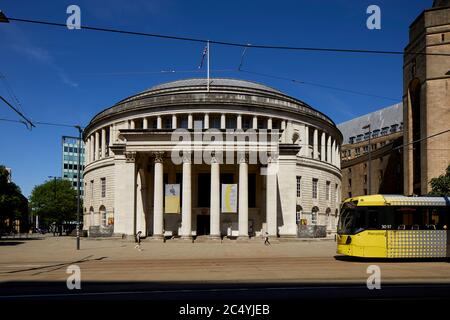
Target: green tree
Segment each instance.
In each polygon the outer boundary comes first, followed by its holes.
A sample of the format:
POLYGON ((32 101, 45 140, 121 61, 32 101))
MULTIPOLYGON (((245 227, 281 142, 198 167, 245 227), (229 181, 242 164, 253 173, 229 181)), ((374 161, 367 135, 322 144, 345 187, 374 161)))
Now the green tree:
POLYGON ((9 178, 9 173, 3 165, 0 165, 0 234, 5 231, 12 231, 10 230, 5 230, 5 222, 8 218, 11 222, 17 220, 25 221, 28 214, 28 200, 22 195, 20 188, 16 184, 12 182, 8 182, 9 178))
POLYGON ((449 165, 446 170, 445 174, 443 174, 436 178, 431 178, 430 183, 432 189, 430 193, 430 195, 446 196, 450 196, 450 165, 449 165))
POLYGON ((76 220, 77 204, 77 191, 72 186, 71 182, 67 180, 56 179, 54 180, 50 180, 33 188, 30 198, 30 206, 34 215, 39 215, 40 221, 45 225, 50 225, 54 223, 60 227, 65 222, 76 220))

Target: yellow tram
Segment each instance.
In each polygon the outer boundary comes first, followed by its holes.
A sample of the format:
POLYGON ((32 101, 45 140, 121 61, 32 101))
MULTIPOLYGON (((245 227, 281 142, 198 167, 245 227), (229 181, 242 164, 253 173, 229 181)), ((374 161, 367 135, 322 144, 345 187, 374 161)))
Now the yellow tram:
POLYGON ((412 197, 397 195, 370 195, 346 199, 343 203, 337 231, 337 253, 349 256, 372 258, 435 258, 450 257, 450 236, 449 232, 450 216, 450 197, 412 197))

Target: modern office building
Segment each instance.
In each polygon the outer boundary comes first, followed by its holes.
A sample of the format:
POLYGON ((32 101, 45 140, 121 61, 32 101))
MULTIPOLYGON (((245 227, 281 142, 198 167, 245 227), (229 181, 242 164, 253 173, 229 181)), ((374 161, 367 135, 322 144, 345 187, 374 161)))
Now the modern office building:
POLYGON ((342 141, 342 135, 331 119, 306 103, 265 85, 244 80, 211 78, 208 86, 206 79, 188 79, 161 84, 127 98, 94 116, 83 133, 87 154, 84 175, 84 227, 91 234, 111 234, 132 235, 139 231, 160 240, 163 236, 185 239, 198 238, 202 239, 239 238, 245 239, 267 233, 271 236, 298 237, 300 226, 320 226, 329 233, 335 231, 340 200, 341 177, 339 152, 342 141))
MULTIPOLYGON (((70 181, 73 187, 77 189, 78 165, 78 145, 79 137, 63 136, 62 139, 62 178, 70 181)), ((84 143, 81 141, 80 168, 80 192, 83 197, 84 193, 83 174, 84 169, 85 157, 84 143)))
POLYGON ((403 141, 403 106, 399 103, 339 124, 338 127, 342 133, 344 141, 341 148, 342 188, 342 194, 344 198, 370 194, 403 194, 403 173, 402 150, 401 146, 403 141), (370 166, 369 163, 369 135, 370 139, 370 166))

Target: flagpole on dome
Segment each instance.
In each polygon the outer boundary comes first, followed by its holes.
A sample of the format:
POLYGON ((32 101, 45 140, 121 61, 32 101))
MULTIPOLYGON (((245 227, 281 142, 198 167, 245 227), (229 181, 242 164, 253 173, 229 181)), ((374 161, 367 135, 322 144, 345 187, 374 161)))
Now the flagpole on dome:
POLYGON ((209 39, 207 42, 207 92, 211 91, 210 90, 209 86, 210 84, 210 50, 209 39))

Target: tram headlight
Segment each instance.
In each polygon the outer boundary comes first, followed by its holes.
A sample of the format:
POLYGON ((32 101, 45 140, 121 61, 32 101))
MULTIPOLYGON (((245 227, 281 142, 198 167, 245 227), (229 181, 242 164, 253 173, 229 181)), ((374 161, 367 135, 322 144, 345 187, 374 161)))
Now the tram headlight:
POLYGON ((348 245, 351 244, 352 238, 351 240, 351 236, 347 236, 346 243, 344 244, 348 245))

